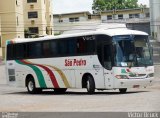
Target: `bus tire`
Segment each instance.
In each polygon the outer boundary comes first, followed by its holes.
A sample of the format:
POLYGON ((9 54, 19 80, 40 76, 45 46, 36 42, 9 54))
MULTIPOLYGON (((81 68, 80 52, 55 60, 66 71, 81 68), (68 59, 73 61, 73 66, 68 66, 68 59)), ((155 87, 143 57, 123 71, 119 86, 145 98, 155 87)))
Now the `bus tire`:
POLYGON ((88 94, 93 94, 95 91, 95 84, 94 80, 92 76, 88 75, 87 78, 87 85, 86 86, 88 94))
POLYGON ((62 94, 66 92, 67 88, 54 88, 54 93, 58 94, 62 94))
POLYGON ((37 94, 42 92, 42 89, 38 88, 36 88, 35 83, 33 78, 29 78, 31 79, 28 79, 27 83, 27 87, 28 93, 33 94, 37 94))
POLYGON ((118 90, 120 91, 119 92, 122 94, 126 93, 127 92, 127 88, 122 88, 118 90))

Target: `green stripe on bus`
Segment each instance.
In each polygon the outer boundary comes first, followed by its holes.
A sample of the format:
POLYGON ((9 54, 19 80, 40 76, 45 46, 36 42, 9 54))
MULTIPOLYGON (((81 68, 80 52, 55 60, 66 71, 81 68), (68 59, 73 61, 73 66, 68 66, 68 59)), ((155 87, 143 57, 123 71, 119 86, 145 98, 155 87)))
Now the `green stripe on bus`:
POLYGON ((36 74, 36 75, 38 79, 39 84, 41 88, 47 88, 47 86, 45 82, 44 77, 40 69, 37 67, 30 64, 26 64, 20 61, 20 60, 16 60, 15 59, 16 63, 23 65, 25 65, 33 69, 36 74))

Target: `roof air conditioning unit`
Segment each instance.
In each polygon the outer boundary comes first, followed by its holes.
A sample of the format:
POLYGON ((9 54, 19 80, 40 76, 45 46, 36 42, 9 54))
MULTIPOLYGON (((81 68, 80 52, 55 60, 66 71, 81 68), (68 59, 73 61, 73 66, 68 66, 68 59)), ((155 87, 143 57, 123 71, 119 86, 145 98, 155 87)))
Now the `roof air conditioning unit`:
POLYGON ((34 25, 35 24, 35 20, 31 20, 31 24, 34 25))
POLYGON ((34 7, 33 3, 31 6, 30 4, 30 8, 33 9, 34 7))

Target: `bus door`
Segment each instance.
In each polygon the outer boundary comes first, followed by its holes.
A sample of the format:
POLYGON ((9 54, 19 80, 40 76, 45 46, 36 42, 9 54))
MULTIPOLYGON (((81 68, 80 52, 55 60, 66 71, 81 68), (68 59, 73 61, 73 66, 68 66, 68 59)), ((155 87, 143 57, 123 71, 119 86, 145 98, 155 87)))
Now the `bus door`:
POLYGON ((113 55, 112 52, 112 45, 110 42, 109 44, 105 43, 104 45, 103 43, 103 50, 102 48, 103 54, 103 60, 104 74, 105 87, 108 89, 108 88, 112 88, 113 86, 112 71, 112 58, 113 60, 112 55, 113 55))

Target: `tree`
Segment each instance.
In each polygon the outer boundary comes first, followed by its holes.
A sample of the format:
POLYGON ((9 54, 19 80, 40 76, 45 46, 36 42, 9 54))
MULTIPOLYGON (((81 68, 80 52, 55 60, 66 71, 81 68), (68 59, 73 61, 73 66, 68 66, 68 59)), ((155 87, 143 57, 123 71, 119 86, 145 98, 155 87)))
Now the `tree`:
POLYGON ((140 6, 138 4, 138 0, 94 0, 93 2, 92 9, 95 11, 104 11, 109 10, 124 9, 139 8, 140 6))

